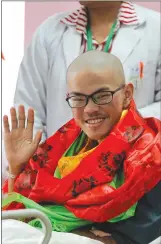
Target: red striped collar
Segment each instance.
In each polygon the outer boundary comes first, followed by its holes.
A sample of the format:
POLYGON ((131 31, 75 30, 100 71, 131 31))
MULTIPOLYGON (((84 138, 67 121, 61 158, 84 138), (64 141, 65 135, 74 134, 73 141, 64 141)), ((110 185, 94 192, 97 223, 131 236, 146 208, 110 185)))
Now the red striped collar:
MULTIPOLYGON (((139 19, 136 12, 135 8, 132 2, 127 1, 123 1, 120 8, 118 15, 118 20, 116 28, 116 31, 120 26, 120 24, 129 25, 138 25, 139 23, 139 19)), ((86 12, 85 7, 80 7, 80 8, 69 14, 64 18, 60 21, 68 25, 71 25, 76 26, 76 30, 80 33, 86 33, 87 20, 87 16, 86 12)))

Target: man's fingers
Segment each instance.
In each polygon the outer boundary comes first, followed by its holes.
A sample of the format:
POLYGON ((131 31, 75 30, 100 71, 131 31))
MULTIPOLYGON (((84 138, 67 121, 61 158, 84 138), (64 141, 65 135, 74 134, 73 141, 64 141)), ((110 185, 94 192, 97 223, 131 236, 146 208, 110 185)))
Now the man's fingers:
POLYGON ((13 106, 10 110, 11 120, 11 125, 12 129, 16 129, 18 125, 17 114, 16 115, 16 110, 13 106))
POLYGON ((25 118, 26 120, 25 115, 25 110, 23 105, 20 105, 18 108, 18 116, 19 128, 25 128, 25 118))
POLYGON ((6 115, 4 115, 3 118, 4 132, 6 133, 10 132, 9 124, 8 120, 8 116, 6 115))
POLYGON ((33 131, 34 119, 34 112, 32 108, 29 108, 28 112, 27 123, 27 127, 26 128, 33 131))
POLYGON ((36 146, 38 146, 41 140, 42 136, 42 131, 38 131, 36 134, 34 139, 33 142, 36 146))

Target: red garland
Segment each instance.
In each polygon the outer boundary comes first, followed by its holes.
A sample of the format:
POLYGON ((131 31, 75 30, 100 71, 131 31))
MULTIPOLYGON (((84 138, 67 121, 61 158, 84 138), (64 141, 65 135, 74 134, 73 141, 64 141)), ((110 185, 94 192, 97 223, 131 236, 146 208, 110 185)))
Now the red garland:
MULTIPOLYGON (((93 152, 83 159, 77 169, 62 179, 58 179, 53 176, 59 160, 63 154, 78 136, 82 130, 75 124, 74 120, 70 121, 56 132, 53 136, 46 140, 39 148, 28 164, 23 172, 17 177, 14 188, 15 191, 37 202, 51 202, 65 205, 70 211, 74 213, 77 217, 96 222, 103 222, 115 217, 121 213, 126 211, 146 193, 150 191, 161 179, 161 166, 160 121, 154 118, 144 119, 137 112, 133 103, 124 119, 119 122, 109 135, 93 152), (120 188, 116 189, 109 187, 107 183, 112 181, 117 171, 123 164, 125 182, 120 188)), ((7 209, 23 207, 19 204, 11 204, 7 209)), ((2 191, 7 194, 8 184, 6 181, 2 191)))

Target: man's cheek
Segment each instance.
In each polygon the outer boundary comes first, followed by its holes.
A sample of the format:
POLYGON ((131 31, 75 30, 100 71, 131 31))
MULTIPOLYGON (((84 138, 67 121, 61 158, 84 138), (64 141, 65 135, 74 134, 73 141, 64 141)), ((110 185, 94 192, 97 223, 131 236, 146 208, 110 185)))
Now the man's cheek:
POLYGON ((78 125, 80 125, 83 118, 83 116, 82 112, 76 109, 71 110, 73 111, 73 117, 78 125))
POLYGON ((116 115, 119 114, 122 110, 122 105, 121 100, 117 99, 114 99, 110 107, 110 113, 111 111, 112 115, 116 116, 114 115, 118 116, 116 115))
POLYGON ((77 113, 78 115, 77 109, 73 108, 72 110, 73 116, 76 120, 78 116, 77 113))

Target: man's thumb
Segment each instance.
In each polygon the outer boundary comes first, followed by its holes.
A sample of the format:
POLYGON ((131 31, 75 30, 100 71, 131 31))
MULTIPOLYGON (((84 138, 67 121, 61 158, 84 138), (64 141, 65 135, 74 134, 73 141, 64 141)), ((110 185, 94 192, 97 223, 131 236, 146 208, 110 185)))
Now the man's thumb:
POLYGON ((35 137, 33 141, 33 142, 38 148, 39 143, 40 143, 42 136, 42 131, 38 131, 35 136, 35 137))

